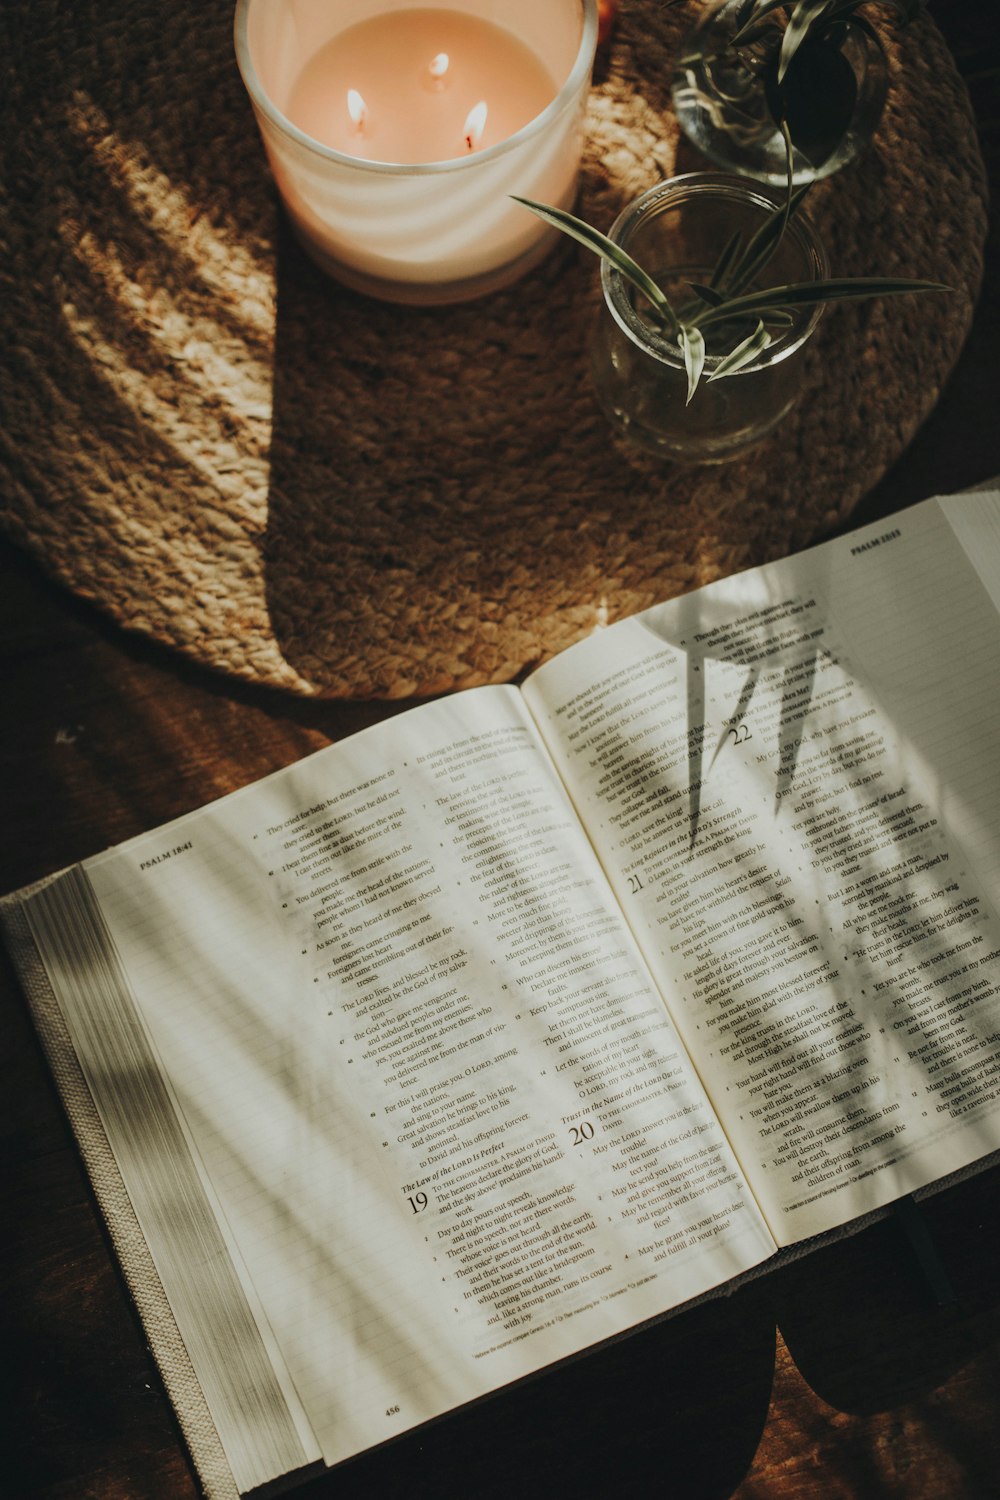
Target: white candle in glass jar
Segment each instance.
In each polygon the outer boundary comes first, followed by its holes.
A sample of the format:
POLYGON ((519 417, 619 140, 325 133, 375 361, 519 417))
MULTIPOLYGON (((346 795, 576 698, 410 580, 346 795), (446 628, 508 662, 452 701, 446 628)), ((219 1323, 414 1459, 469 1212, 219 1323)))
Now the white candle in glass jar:
POLYGON ((414 9, 375 16, 352 26, 328 42, 306 62, 293 87, 287 106, 288 117, 312 139, 360 159, 412 164, 452 159, 503 142, 541 114, 559 88, 536 54, 510 32, 492 22, 457 11, 414 9))
POLYGON ((275 179, 298 237, 321 267, 354 288, 398 301, 452 302, 506 285, 536 262, 549 246, 551 231, 509 197, 513 193, 569 207, 575 195, 585 107, 597 31, 596 0, 507 0, 502 8, 487 0, 431 8, 385 0, 238 0, 236 19, 237 56, 256 114, 275 179))

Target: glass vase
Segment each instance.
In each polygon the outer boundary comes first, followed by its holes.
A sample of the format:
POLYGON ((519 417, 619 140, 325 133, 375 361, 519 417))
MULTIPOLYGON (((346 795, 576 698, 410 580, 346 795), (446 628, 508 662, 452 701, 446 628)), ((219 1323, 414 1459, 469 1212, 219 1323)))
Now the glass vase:
MULTIPOLYGON (((788 178, 785 142, 770 106, 784 26, 774 12, 767 18, 760 34, 749 44, 732 45, 745 8, 745 0, 711 0, 681 43, 672 83, 672 104, 683 131, 704 156, 723 169, 782 186, 788 178)), ((845 20, 831 34, 804 47, 795 63, 797 84, 789 71, 788 119, 793 143, 793 180, 797 185, 830 176, 868 148, 881 117, 887 92, 887 64, 876 34, 866 27, 845 20)))
MULTIPOLYGON (((820 316, 821 306, 795 308, 788 326, 774 327, 770 344, 735 373, 711 379, 724 357, 756 327, 756 316, 710 325, 706 332, 706 355, 703 375, 690 402, 683 354, 675 337, 651 322, 644 299, 609 261, 601 260, 603 302, 592 345, 591 370, 601 408, 619 434, 654 454, 677 461, 702 464, 726 461, 770 433, 791 408, 802 387, 801 352, 820 316)), ((692 301, 691 283, 708 283, 723 250, 738 231, 744 245, 782 199, 767 186, 716 172, 679 176, 653 188, 629 205, 612 226, 609 236, 657 281, 680 314, 692 301)), ((801 210, 791 220, 762 279, 745 287, 746 292, 827 277, 826 255, 812 223, 801 210)))

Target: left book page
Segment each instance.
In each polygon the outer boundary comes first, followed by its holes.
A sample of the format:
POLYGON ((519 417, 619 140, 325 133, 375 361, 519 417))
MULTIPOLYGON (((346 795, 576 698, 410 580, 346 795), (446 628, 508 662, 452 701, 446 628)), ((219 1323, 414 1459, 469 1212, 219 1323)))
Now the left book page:
POLYGON ((519 693, 496 687, 420 708, 82 865, 24 906, 241 1491, 278 1475, 286 1459, 254 1451, 230 1323, 243 1320, 288 1452, 333 1463, 720 1285, 772 1254, 774 1244, 519 693), (649 1206, 671 1217, 671 1236, 648 1236, 649 1206))

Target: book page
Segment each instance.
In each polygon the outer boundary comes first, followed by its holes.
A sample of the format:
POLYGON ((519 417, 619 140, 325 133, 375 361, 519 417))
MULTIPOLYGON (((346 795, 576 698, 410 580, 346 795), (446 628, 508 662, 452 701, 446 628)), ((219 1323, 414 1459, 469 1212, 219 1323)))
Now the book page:
POLYGON ((1000 494, 1000 488, 995 484, 962 494, 960 503, 949 503, 947 507, 948 520, 970 564, 974 569, 997 610, 1000 611, 1000 494))
POLYGON ((421 707, 84 866, 206 1185, 327 1462, 334 1462, 517 1377, 662 1312, 760 1262, 775 1246, 518 692, 500 687, 421 707))
POLYGON ((784 1245, 842 1223, 975 1160, 1000 1144, 1000 758, 1000 696, 996 691, 1000 617, 937 501, 794 558, 720 582, 604 631, 538 671, 524 690, 778 1241, 784 1245))

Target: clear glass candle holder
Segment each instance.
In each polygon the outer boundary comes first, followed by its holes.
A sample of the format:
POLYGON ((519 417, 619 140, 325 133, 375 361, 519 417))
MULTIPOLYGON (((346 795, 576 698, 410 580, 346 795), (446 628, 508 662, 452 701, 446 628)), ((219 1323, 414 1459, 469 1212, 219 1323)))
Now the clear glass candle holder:
MULTIPOLYGON (((790 326, 773 328, 771 344, 736 373, 710 379, 724 357, 756 327, 756 318, 713 324, 706 331, 706 358, 702 377, 690 403, 684 357, 675 337, 651 322, 645 301, 609 262, 601 260, 603 303, 592 343, 591 366, 595 390, 602 409, 621 436, 660 456, 687 463, 715 463, 728 460, 772 431, 793 406, 802 384, 800 355, 820 316, 821 306, 801 307, 792 313, 790 326)), ((764 185, 716 172, 679 176, 653 188, 629 205, 614 223, 609 235, 662 286, 678 313, 693 300, 690 282, 707 284, 722 252, 737 231, 747 241, 782 200, 764 185)), ((812 222, 800 211, 791 219, 777 251, 759 279, 744 290, 826 278, 828 271, 825 253, 812 222)))
MULTIPOLYGON (((465 300, 510 284, 541 259, 559 235, 511 199, 512 193, 570 208, 576 195, 586 104, 598 32, 597 0, 490 0, 441 0, 424 7, 407 0, 238 0, 235 18, 235 51, 278 189, 298 240, 322 269, 354 289, 391 301, 433 304, 465 300), (553 84, 537 115, 505 138, 478 148, 457 129, 453 153, 436 160, 380 160, 327 144, 302 129, 290 111, 305 68, 333 55, 348 29, 387 17, 391 25, 403 11, 447 18, 457 13, 474 27, 498 27, 513 37, 553 84)), ((435 50, 430 57, 414 56, 411 67, 425 71, 428 93, 449 87, 463 60, 435 50)), ((493 58, 496 92, 524 85, 514 69, 500 72, 493 58)), ((342 88, 330 108, 343 109, 342 88)), ((366 130, 363 112, 356 130, 366 130)))
MULTIPOLYGON (((745 9, 744 0, 709 0, 682 41, 672 81, 672 103, 682 130, 707 159, 725 170, 780 186, 787 181, 786 146, 768 103, 766 80, 775 74, 783 27, 773 15, 762 39, 735 49, 731 44, 745 9)), ((838 28, 838 45, 823 43, 813 47, 812 65, 790 116, 793 141, 793 180, 797 185, 827 177, 863 153, 869 145, 880 120, 887 95, 888 73, 884 51, 875 33, 848 20, 838 28)))

